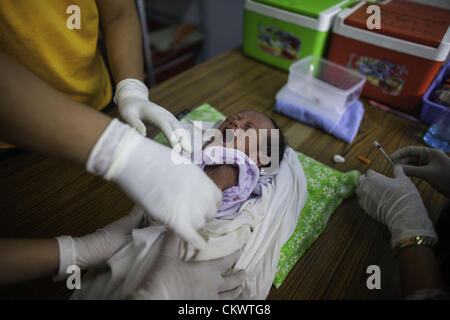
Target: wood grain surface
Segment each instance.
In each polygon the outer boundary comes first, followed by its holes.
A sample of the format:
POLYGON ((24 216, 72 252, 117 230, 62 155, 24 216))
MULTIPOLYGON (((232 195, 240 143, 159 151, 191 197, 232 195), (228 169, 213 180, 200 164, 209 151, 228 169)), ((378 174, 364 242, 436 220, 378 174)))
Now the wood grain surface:
MULTIPOLYGON (((422 124, 413 122, 365 104, 365 115, 358 134, 353 143, 348 144, 318 130, 290 119, 273 111, 275 96, 287 80, 287 73, 247 58, 237 48, 199 65, 152 89, 150 93, 152 101, 176 114, 186 109, 192 109, 206 102, 212 105, 226 115, 247 109, 257 110, 270 116, 278 123, 291 147, 340 171, 358 170, 363 173, 369 169, 390 175, 389 164, 373 146, 372 142, 377 139, 388 154, 406 145, 423 145, 421 138, 427 127, 422 124), (333 154, 342 154, 346 159, 346 163, 336 164, 332 161, 333 154), (372 164, 366 165, 357 159, 358 154, 370 159, 372 164)), ((114 185, 85 172, 83 168, 70 163, 20 150, 10 153, 0 153, 0 237, 51 237, 64 234, 76 236, 87 234, 127 214, 134 204, 114 185)), ((359 206, 356 196, 343 202, 331 218, 325 231, 299 261, 279 289, 272 288, 268 299, 388 299, 401 297, 397 265, 390 246, 387 229, 367 216, 359 206), (373 264, 380 265, 382 276, 382 289, 371 291, 366 288, 367 267, 373 264)), ((0 299, 66 299, 70 294, 63 283, 54 283, 47 278, 22 284, 0 288, 0 299)), ((435 222, 446 200, 423 181, 414 179, 433 221, 435 222)), ((117 117, 117 111, 114 107, 106 112, 117 117)))

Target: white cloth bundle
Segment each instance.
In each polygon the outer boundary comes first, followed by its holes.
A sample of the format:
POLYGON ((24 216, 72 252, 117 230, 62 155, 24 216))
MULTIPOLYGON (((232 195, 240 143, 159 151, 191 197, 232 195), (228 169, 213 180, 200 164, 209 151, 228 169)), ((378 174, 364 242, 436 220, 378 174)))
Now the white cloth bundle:
MULTIPOLYGON (((276 271, 281 248, 287 241, 293 232, 300 214, 305 204, 307 195, 307 185, 303 170, 295 151, 288 147, 285 151, 284 158, 276 175, 264 177, 265 182, 262 186, 261 197, 249 200, 240 207, 239 214, 233 215, 233 219, 216 219, 208 222, 202 231, 209 238, 206 248, 195 255, 195 260, 207 260, 226 256, 242 248, 242 253, 235 266, 237 270, 242 269, 246 271, 245 289, 245 296, 250 299, 265 299, 269 293, 276 271)), ((73 299, 123 299, 139 287, 140 282, 156 257, 164 237, 165 228, 158 225, 134 230, 128 244, 116 253, 108 262, 110 269, 99 272, 87 279, 83 279, 82 288, 73 295, 73 299)), ((189 258, 193 256, 193 249, 187 244, 187 250, 184 258, 189 258)))

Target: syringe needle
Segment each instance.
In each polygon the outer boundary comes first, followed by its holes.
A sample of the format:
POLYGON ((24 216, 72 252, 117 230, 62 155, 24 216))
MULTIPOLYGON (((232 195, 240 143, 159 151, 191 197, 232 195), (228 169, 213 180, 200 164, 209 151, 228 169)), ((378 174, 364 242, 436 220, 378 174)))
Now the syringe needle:
POLYGON ((380 144, 376 141, 374 141, 374 144, 380 151, 391 165, 394 166, 394 162, 392 160, 383 149, 380 144))

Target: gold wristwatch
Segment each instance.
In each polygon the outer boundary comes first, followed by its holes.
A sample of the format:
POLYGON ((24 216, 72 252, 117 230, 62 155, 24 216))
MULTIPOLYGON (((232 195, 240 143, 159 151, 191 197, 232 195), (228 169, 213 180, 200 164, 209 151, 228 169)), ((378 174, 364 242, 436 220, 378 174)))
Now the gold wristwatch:
POLYGON ((427 236, 416 236, 410 238, 404 239, 398 242, 395 247, 394 250, 396 255, 401 249, 411 246, 424 246, 433 247, 436 243, 437 242, 434 238, 427 236))

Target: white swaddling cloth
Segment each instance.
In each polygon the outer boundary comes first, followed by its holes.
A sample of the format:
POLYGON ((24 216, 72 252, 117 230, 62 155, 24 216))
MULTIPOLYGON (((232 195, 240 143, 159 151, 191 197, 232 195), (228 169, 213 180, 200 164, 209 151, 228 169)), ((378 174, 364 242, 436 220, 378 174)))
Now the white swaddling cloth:
MULTIPOLYGON (((265 181, 261 186, 261 197, 249 200, 242 205, 234 219, 215 219, 207 223, 202 231, 209 239, 205 248, 196 254, 195 260, 208 260, 226 256, 242 248, 242 253, 235 265, 235 270, 246 270, 246 277, 244 285, 245 297, 252 299, 265 299, 269 293, 276 271, 281 248, 294 231, 299 216, 306 202, 307 186, 303 170, 295 152, 289 146, 285 151, 284 158, 276 175, 265 177, 265 181)), ((157 255, 164 236, 165 228, 158 225, 134 230, 129 242, 108 261, 109 269, 104 270, 82 281, 82 289, 76 292, 71 298, 78 299, 122 299, 136 290, 157 255)), ((187 257, 193 257, 194 250, 187 244, 187 257)))

